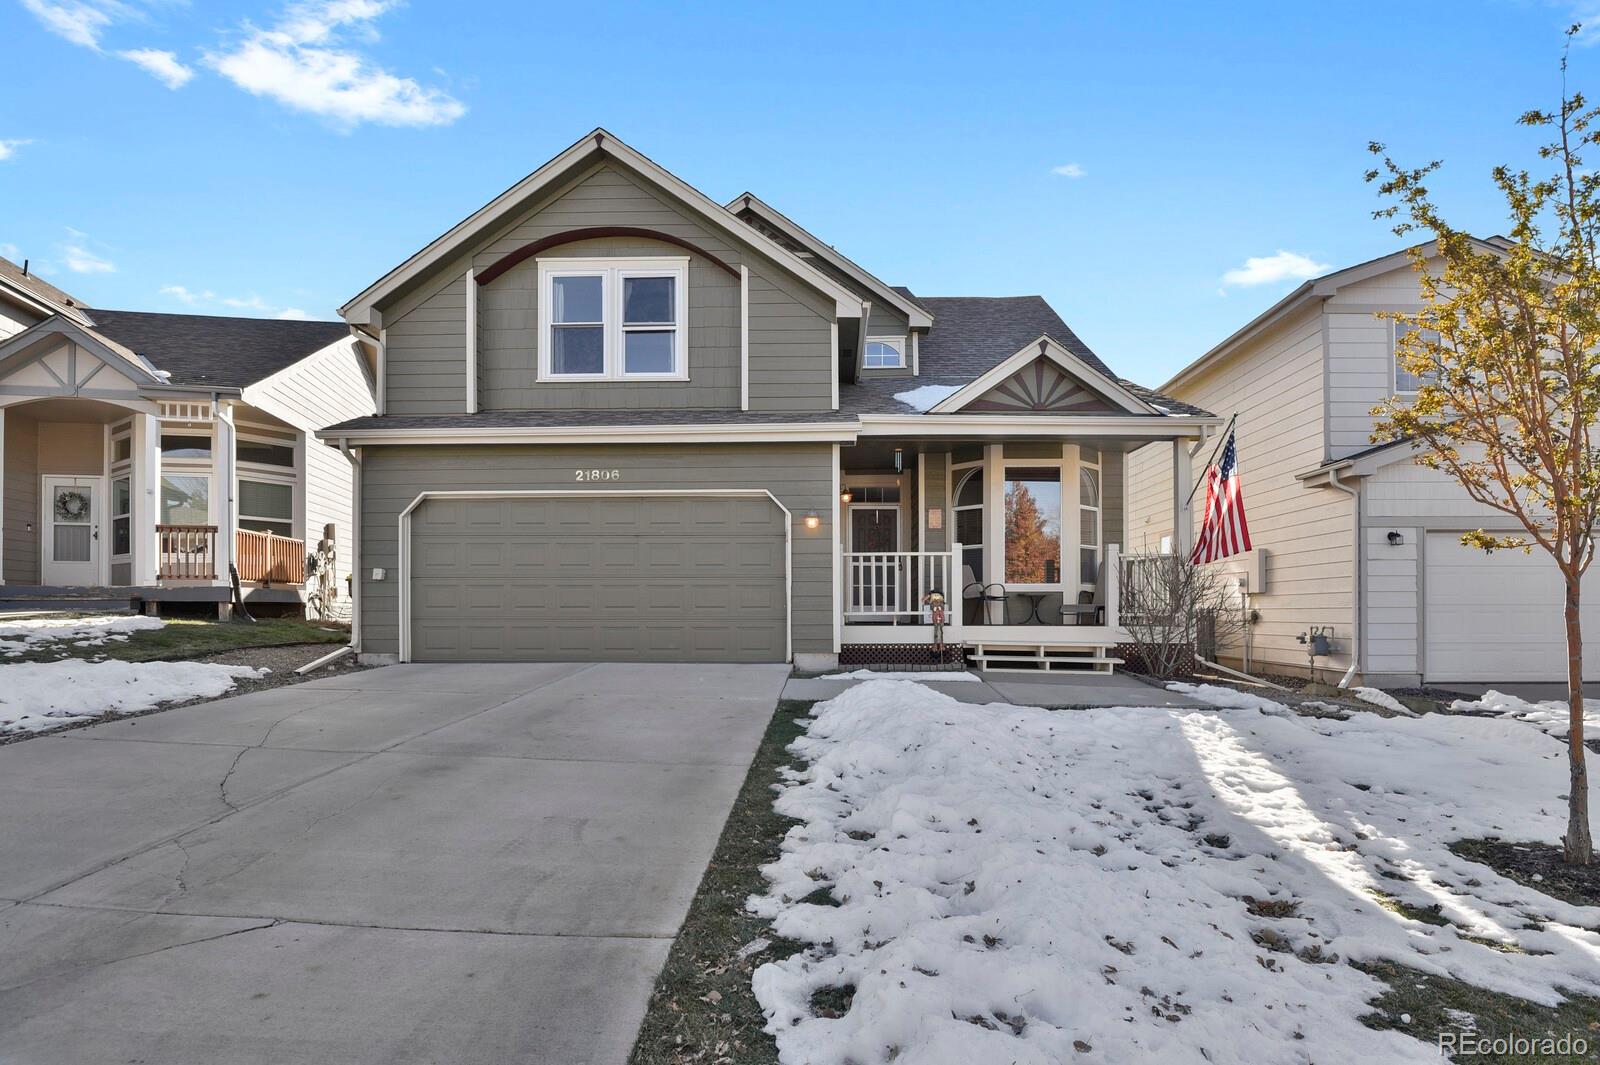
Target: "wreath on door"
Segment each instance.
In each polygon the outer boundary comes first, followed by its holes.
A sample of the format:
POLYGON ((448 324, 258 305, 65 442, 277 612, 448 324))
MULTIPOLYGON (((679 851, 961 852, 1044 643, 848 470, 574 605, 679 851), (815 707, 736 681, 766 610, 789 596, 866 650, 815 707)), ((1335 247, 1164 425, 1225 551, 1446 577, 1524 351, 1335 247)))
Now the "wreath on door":
POLYGON ((68 489, 59 491, 55 498, 56 520, 75 522, 85 520, 89 514, 90 506, 89 496, 84 491, 68 489))

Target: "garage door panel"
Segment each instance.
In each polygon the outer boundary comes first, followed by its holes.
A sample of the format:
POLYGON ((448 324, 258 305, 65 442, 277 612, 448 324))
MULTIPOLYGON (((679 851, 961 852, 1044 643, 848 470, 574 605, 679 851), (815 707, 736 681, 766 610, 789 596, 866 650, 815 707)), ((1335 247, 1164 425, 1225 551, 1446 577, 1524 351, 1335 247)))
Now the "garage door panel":
MULTIPOLYGON (((1552 560, 1543 552, 1498 551, 1491 554, 1459 544, 1459 533, 1429 533, 1427 537, 1425 576, 1425 677, 1431 681, 1559 681, 1565 678, 1566 662, 1562 580, 1552 560)), ((1600 623, 1600 576, 1585 577, 1583 622, 1588 632, 1600 623)), ((1584 679, 1600 679, 1600 644, 1592 643, 1585 647, 1584 679)))
POLYGON ((426 500, 412 516, 412 657, 418 660, 625 660, 780 661, 786 654, 786 530, 783 512, 766 498, 593 497, 505 497, 466 508, 451 500, 426 500))

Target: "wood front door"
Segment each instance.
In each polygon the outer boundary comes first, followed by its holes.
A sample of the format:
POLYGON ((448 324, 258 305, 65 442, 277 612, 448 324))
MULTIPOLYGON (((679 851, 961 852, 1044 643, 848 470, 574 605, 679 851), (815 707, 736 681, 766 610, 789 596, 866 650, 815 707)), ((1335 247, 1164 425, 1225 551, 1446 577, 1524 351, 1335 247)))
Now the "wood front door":
POLYGON ((74 586, 93 586, 101 583, 101 537, 102 477, 47 475, 42 478, 41 583, 45 585, 74 586))

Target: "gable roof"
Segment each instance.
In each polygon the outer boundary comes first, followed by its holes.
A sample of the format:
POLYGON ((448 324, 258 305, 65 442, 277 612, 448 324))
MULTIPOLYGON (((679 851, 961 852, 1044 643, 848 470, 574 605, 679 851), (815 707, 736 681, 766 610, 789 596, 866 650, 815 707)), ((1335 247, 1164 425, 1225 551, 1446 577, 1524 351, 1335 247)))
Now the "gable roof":
POLYGON ((120 371, 135 382, 146 385, 160 385, 166 382, 136 354, 120 344, 62 314, 54 314, 0 342, 0 362, 25 350, 51 336, 65 337, 120 371))
MULTIPOLYGON (((1434 242, 1426 241, 1306 281, 1246 324, 1178 372, 1161 387, 1164 392, 1172 392, 1186 380, 1225 358, 1245 342, 1255 337, 1279 321, 1316 301, 1326 299, 1344 286, 1384 274, 1410 265, 1410 252, 1434 242)), ((1509 242, 1504 236, 1486 239, 1469 238, 1480 251, 1504 252, 1509 242)))
POLYGON ((0 256, 0 289, 6 290, 26 303, 35 307, 44 315, 61 314, 81 324, 92 324, 78 300, 67 293, 7 259, 0 256))
POLYGON ((339 321, 304 321, 105 310, 92 310, 96 332, 115 341, 169 375, 171 385, 241 388, 268 377, 349 334, 349 326, 339 321))
POLYGON ((911 329, 925 329, 932 325, 932 316, 928 309, 909 296, 909 290, 888 285, 747 190, 724 206, 741 217, 747 212, 773 228, 790 241, 826 262, 834 268, 907 316, 911 329))
POLYGON ((1072 378, 1107 400, 1122 413, 1143 414, 1160 414, 1149 403, 1125 389, 1118 379, 1100 366, 1092 366, 1049 335, 1042 335, 1029 341, 1012 354, 931 407, 928 412, 936 414, 956 413, 982 397, 1024 367, 1039 359, 1047 359, 1063 369, 1072 378))
POLYGON ((338 312, 353 325, 369 325, 374 305, 442 260, 460 252, 476 235, 527 206, 529 201, 571 173, 597 159, 606 157, 645 176, 668 192, 702 220, 736 242, 753 248, 835 301, 838 314, 843 317, 860 316, 860 299, 853 292, 631 147, 603 128, 597 128, 421 249, 341 307, 338 312))

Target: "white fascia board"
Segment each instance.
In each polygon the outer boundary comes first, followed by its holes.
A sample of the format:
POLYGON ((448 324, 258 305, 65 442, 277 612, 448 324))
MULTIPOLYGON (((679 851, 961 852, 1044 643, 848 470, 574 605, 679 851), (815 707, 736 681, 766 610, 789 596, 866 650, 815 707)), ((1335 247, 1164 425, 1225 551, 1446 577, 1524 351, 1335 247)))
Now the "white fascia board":
POLYGON ((855 425, 802 423, 777 426, 741 425, 583 426, 543 426, 533 427, 324 430, 317 433, 318 438, 330 444, 514 444, 523 443, 562 444, 794 443, 799 442, 854 443, 858 434, 855 425))
POLYGON ((501 215, 560 180, 593 155, 607 155, 631 167, 669 191, 704 220, 739 243, 746 244, 835 300, 838 317, 853 317, 858 311, 858 299, 845 287, 741 221, 720 205, 602 128, 597 128, 433 241, 341 307, 338 312, 352 325, 370 324, 375 304, 437 263, 458 253, 469 240, 499 219, 501 215))
POLYGON ((1085 385, 1131 413, 1161 414, 1158 410, 1062 347, 1048 336, 1042 336, 1030 342, 1017 352, 932 407, 928 413, 937 414, 954 413, 1002 382, 1018 370, 1040 357, 1047 357, 1085 385))
POLYGON ((989 438, 1006 437, 1118 436, 1151 440, 1198 437, 1221 426, 1225 421, 1218 417, 1114 415, 1086 416, 935 414, 862 414, 859 436, 919 436, 940 438, 969 437, 989 438))
POLYGON ((806 246, 810 251, 870 289, 908 317, 911 329, 929 329, 933 323, 933 317, 926 311, 912 303, 884 282, 751 193, 745 192, 724 206, 729 211, 747 207, 754 210, 766 222, 793 240, 806 246))

